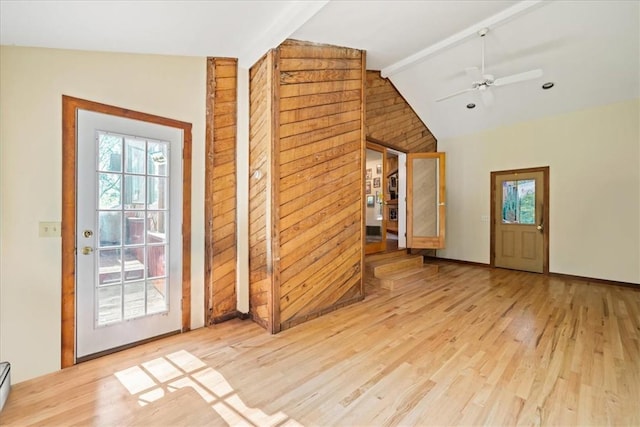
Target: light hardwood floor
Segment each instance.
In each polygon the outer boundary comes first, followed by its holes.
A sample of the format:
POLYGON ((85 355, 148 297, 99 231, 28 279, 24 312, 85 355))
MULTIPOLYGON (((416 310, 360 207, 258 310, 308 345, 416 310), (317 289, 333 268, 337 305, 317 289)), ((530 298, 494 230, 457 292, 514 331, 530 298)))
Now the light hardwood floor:
POLYGON ((442 263, 439 274, 427 282, 419 281, 392 292, 369 288, 366 300, 272 336, 250 321, 236 320, 157 341, 15 385, 0 419, 0 424, 35 425, 301 425, 640 425, 640 290, 497 269, 442 263))

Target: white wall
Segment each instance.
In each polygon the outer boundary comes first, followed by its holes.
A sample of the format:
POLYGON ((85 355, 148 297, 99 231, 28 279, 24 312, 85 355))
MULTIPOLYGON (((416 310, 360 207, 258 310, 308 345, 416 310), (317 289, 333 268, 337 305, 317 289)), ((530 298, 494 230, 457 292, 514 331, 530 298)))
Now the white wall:
POLYGON ((237 291, 237 310, 242 313, 249 313, 249 194, 249 69, 238 66, 238 93, 237 128, 237 148, 236 152, 237 188, 236 198, 237 202, 237 291))
POLYGON ((490 225, 481 218, 490 216, 490 171, 545 166, 550 166, 550 271, 567 274, 634 283, 640 282, 640 100, 629 101, 541 119, 438 142, 438 150, 447 153, 447 193, 448 199, 446 249, 437 251, 440 257, 483 263, 489 263, 490 225))
POLYGON ((61 238, 38 238, 38 221, 61 221, 61 96, 64 94, 193 123, 192 236, 192 328, 203 326, 204 270, 204 154, 206 74, 206 58, 117 54, 1 46, 0 51, 0 352, 0 359, 12 362, 13 383, 60 369, 61 238))

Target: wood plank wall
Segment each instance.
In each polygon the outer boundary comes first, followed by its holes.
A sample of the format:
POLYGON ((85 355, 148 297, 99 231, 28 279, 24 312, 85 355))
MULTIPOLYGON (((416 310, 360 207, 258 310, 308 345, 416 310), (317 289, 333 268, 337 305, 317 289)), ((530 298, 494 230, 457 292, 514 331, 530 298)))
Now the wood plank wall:
POLYGON ((237 117, 237 60, 232 58, 207 58, 206 136, 205 217, 205 317, 207 324, 221 322, 237 315, 236 280, 237 227, 236 222, 236 139, 237 117))
POLYGON ((250 97, 249 190, 249 308, 252 319, 270 331, 272 326, 272 266, 270 230, 272 226, 271 215, 272 207, 266 192, 271 188, 272 181, 271 158, 273 126, 272 119, 272 88, 274 51, 270 51, 250 69, 250 97))
POLYGON ((389 80, 381 77, 379 71, 370 71, 366 71, 366 137, 372 141, 405 152, 432 152, 437 151, 437 141, 426 126, 403 97, 389 80))
POLYGON ((272 334, 364 298, 363 283, 363 226, 362 211, 363 183, 365 54, 357 50, 288 40, 257 63, 251 68, 250 143, 250 303, 252 317, 272 334))
POLYGON ((365 53, 355 49, 318 45, 288 40, 279 47, 280 119, 279 187, 280 301, 281 328, 285 329, 329 311, 364 298, 362 270, 363 255, 362 214, 364 124, 363 120, 365 53))

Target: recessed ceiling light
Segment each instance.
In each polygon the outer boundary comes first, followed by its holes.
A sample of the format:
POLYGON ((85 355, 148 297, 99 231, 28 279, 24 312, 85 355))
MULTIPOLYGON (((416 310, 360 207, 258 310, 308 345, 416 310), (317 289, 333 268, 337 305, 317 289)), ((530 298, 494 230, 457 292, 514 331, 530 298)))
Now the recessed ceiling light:
POLYGON ((475 108, 476 106, 476 104, 472 103, 470 103, 466 105, 466 108, 471 109, 475 108))
POLYGON ((547 82, 542 85, 542 89, 547 90, 552 88, 553 86, 554 88, 554 83, 552 82, 547 82))

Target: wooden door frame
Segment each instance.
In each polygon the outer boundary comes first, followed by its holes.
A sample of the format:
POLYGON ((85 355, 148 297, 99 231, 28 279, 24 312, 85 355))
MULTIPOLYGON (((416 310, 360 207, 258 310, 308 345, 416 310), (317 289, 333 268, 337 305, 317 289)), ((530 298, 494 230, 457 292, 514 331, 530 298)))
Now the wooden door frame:
POLYGON ((447 209, 446 186, 446 152, 428 152, 424 153, 407 153, 407 207, 406 209, 407 249, 443 249, 445 246, 446 230, 446 213, 447 209), (438 184, 436 189, 437 193, 437 212, 438 224, 436 236, 423 236, 421 237, 413 236, 413 165, 412 160, 416 158, 437 160, 437 168, 438 184))
POLYGON ((63 95, 62 100, 62 211, 61 234, 62 240, 61 273, 61 368, 75 365, 76 307, 75 300, 76 270, 76 215, 77 127, 77 110, 81 109, 181 129, 183 133, 183 160, 182 251, 182 332, 190 330, 191 322, 191 175, 192 149, 192 124, 136 111, 63 95))
POLYGON ((543 173, 543 226, 543 274, 549 274, 549 247, 550 227, 549 214, 550 210, 549 206, 549 191, 550 187, 549 176, 549 165, 542 167, 538 167, 497 171, 492 171, 490 175, 490 205, 491 209, 490 216, 490 266, 495 268, 495 244, 496 220, 497 222, 495 205, 498 200, 497 189, 495 185, 496 178, 501 175, 541 172, 543 173))
MULTIPOLYGON (((382 196, 383 216, 381 227, 381 238, 383 238, 379 244, 377 243, 369 245, 367 243, 366 237, 367 217, 366 195, 364 189, 366 182, 366 176, 363 176, 363 192, 364 196, 362 204, 364 231, 364 251, 366 255, 383 252, 386 251, 386 209, 384 209, 385 203, 385 191, 380 192, 382 196), (373 247, 373 249, 369 249, 368 246, 373 247)), ((386 176, 387 164, 386 166, 387 160, 386 156, 387 152, 387 147, 376 143, 368 142, 365 143, 364 154, 364 160, 363 162, 365 174, 367 167, 367 159, 366 150, 369 149, 380 152, 382 155, 382 166, 381 189, 385 189, 382 183, 386 176)), ((372 194, 373 192, 373 184, 372 186, 372 194)))

